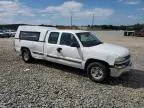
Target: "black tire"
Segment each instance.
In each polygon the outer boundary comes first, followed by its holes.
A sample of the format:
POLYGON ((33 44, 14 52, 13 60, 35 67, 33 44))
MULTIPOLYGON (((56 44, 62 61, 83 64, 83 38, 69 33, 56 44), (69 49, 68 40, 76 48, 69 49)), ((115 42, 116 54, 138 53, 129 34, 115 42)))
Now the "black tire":
POLYGON ((90 79, 93 81, 98 82, 102 82, 106 80, 108 76, 108 70, 104 64, 97 62, 93 62, 91 63, 87 66, 86 70, 90 79), (99 78, 98 76, 99 74, 99 78))
POLYGON ((24 62, 29 63, 32 61, 32 57, 30 52, 29 49, 22 49, 22 58, 24 62))

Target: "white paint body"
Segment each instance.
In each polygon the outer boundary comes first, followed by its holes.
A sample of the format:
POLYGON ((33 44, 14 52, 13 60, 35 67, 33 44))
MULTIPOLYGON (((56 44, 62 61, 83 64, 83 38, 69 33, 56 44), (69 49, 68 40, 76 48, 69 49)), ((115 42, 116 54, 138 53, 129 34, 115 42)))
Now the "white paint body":
POLYGON ((90 47, 83 47, 83 46, 80 41, 76 35, 76 33, 84 32, 88 32, 87 31, 73 30, 58 30, 55 28, 48 27, 30 26, 20 26, 17 31, 16 35, 15 36, 15 50, 20 53, 21 53, 21 48, 24 47, 29 48, 30 51, 33 58, 46 60, 49 61, 66 65, 71 66, 76 68, 85 69, 86 62, 90 59, 93 59, 102 61, 106 62, 109 66, 114 66, 112 70, 111 67, 110 67, 111 71, 111 76, 118 77, 123 73, 130 70, 130 65, 125 67, 121 69, 115 68, 115 63, 116 59, 120 57, 124 57, 128 55, 130 55, 130 53, 128 49, 121 46, 116 45, 112 44, 105 43, 98 45, 90 47), (79 48, 70 46, 60 45, 60 40, 62 32, 63 33, 70 33, 74 35, 78 42, 80 46, 79 48), (40 32, 40 34, 39 41, 37 42, 24 40, 20 40, 19 37, 20 31, 30 31, 35 32, 33 31, 40 32), (57 44, 52 44, 48 43, 49 34, 52 32, 59 32, 59 36, 57 44), (58 47, 62 48, 62 51, 60 52, 57 51, 57 48, 60 48, 58 47))

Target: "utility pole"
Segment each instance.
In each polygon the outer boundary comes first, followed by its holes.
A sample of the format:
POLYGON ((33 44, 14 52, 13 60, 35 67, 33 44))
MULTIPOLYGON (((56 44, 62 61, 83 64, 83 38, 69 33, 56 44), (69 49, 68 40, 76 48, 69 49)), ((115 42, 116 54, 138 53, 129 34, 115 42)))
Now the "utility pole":
MULTIPOLYGON (((71 19, 70 17, 71 23, 71 28, 72 30, 73 21, 72 10, 71 11, 71 19)), ((70 0, 73 2, 75 0, 70 0)))
POLYGON ((71 30, 72 28, 72 22, 73 18, 72 15, 72 11, 71 14, 71 30))
POLYGON ((95 16, 96 15, 92 14, 92 23, 91 27, 93 28, 95 16))

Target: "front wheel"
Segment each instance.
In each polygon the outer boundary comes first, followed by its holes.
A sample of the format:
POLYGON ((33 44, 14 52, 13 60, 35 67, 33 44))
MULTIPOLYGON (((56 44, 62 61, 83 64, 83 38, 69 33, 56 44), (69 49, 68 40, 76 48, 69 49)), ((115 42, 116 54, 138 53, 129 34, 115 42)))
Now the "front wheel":
POLYGON ((87 68, 87 72, 89 76, 89 77, 92 81, 99 82, 103 82, 107 77, 107 72, 108 74, 106 66, 101 63, 97 62, 92 62, 94 63, 90 63, 87 68))
POLYGON ((27 49, 23 49, 22 52, 22 57, 23 61, 27 63, 31 62, 32 58, 30 51, 27 49))

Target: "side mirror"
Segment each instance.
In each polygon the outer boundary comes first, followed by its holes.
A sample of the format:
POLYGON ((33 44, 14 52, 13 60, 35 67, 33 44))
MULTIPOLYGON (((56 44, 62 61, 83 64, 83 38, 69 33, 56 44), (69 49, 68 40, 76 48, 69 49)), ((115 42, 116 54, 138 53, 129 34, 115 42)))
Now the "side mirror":
POLYGON ((71 47, 75 47, 79 48, 80 46, 77 42, 73 42, 72 44, 71 42, 71 47))

